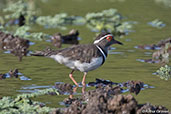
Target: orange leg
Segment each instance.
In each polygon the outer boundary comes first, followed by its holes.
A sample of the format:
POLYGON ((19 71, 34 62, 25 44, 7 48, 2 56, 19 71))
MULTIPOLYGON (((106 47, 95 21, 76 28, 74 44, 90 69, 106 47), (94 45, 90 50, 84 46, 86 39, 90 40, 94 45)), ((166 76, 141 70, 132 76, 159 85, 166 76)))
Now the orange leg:
MULTIPOLYGON (((78 87, 77 86, 73 88, 73 93, 75 93, 78 87)), ((73 98, 73 94, 72 94, 68 96, 70 97, 69 98, 73 99, 71 98, 73 98)))
POLYGON ((78 84, 75 80, 72 75, 74 71, 73 69, 72 71, 69 75, 70 79, 73 81, 76 86, 78 86, 78 84))
POLYGON ((84 75, 82 81, 82 85, 85 86, 86 86, 85 81, 87 73, 88 72, 84 72, 84 75))

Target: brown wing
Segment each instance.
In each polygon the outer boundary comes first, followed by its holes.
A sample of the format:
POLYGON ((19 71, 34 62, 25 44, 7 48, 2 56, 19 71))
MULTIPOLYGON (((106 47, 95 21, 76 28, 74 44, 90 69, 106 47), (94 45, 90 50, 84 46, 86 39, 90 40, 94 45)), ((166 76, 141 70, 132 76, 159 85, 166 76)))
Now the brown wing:
POLYGON ((66 49, 59 50, 58 54, 63 55, 61 56, 67 57, 72 60, 80 60, 80 62, 90 62, 93 56, 94 57, 99 57, 100 55, 99 56, 98 51, 95 46, 95 45, 90 44, 88 45, 76 45, 69 48, 64 48, 66 49))

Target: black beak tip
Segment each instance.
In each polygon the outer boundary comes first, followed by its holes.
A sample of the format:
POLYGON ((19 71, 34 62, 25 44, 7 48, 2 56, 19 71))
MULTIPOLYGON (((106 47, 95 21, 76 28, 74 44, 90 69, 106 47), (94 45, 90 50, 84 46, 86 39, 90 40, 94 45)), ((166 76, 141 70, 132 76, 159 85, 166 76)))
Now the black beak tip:
POLYGON ((119 44, 121 45, 125 45, 124 44, 120 42, 119 44))
POLYGON ((124 44, 116 40, 115 41, 116 43, 122 45, 124 44))

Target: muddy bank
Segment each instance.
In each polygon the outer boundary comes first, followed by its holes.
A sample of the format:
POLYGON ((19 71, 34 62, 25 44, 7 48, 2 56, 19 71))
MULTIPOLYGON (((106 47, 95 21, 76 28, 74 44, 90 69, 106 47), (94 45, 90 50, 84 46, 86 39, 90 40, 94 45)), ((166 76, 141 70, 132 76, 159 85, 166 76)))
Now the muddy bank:
MULTIPOLYGON (((73 98, 69 98, 64 100, 65 103, 67 104, 65 108, 56 108, 53 112, 52 110, 51 114, 140 114, 149 113, 149 111, 158 112, 162 112, 166 114, 170 113, 169 112, 167 108, 163 106, 156 106, 149 103, 145 104, 138 104, 138 101, 130 94, 126 95, 122 95, 121 88, 118 86, 106 85, 108 86, 97 86, 94 90, 90 90, 86 92, 83 93, 81 97, 73 98)), ((137 84, 139 82, 128 81, 125 85, 137 84)), ((66 86, 66 84, 59 86, 63 88, 57 88, 59 89, 63 89, 64 91, 64 85, 65 85, 67 89, 70 85, 66 86)))

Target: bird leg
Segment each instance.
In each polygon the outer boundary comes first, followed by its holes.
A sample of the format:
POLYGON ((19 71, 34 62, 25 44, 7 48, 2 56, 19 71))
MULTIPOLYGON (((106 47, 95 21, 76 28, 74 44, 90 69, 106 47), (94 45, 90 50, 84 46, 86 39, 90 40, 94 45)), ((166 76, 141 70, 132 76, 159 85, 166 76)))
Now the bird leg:
POLYGON ((73 93, 75 93, 78 87, 79 86, 77 86, 73 88, 73 92, 70 96, 69 94, 69 98, 71 98, 72 100, 73 96, 73 93))
POLYGON ((86 84, 85 85, 85 81, 87 73, 88 72, 84 72, 84 75, 82 81, 82 85, 85 86, 86 84))
POLYGON ((70 79, 73 81, 76 86, 78 86, 78 84, 75 80, 72 75, 74 71, 73 69, 72 71, 69 75, 70 79))

